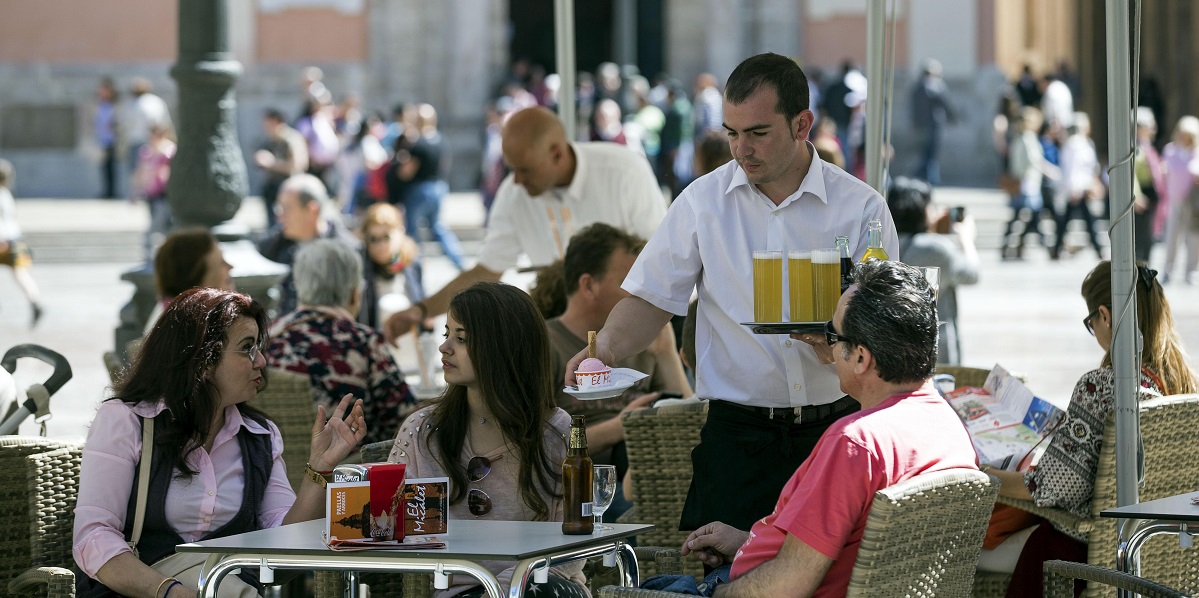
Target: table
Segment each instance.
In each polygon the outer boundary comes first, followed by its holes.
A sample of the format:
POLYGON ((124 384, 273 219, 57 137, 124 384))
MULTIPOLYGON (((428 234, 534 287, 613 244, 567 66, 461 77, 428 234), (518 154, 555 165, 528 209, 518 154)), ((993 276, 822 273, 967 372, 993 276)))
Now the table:
POLYGON ((491 598, 504 598, 501 588, 493 573, 476 563, 482 560, 508 560, 517 562, 508 598, 521 598, 526 584, 534 573, 556 564, 615 553, 623 587, 636 586, 639 581, 636 558, 626 539, 653 529, 653 524, 612 524, 613 529, 589 535, 563 535, 560 522, 536 522, 461 520, 450 521, 450 533, 441 535, 447 545, 444 549, 335 551, 328 549, 323 542, 324 520, 318 519, 218 539, 179 545, 177 552, 209 553, 200 576, 200 597, 215 598, 217 586, 224 576, 239 568, 264 566, 274 569, 357 571, 370 570, 434 573, 439 585, 446 580, 445 574, 467 574, 479 580, 491 598))
POLYGON ((1199 497, 1199 492, 1191 492, 1155 500, 1104 510, 1099 514, 1103 517, 1117 518, 1125 520, 1137 520, 1134 531, 1125 538, 1125 527, 1130 521, 1120 521, 1120 541, 1116 564, 1119 571, 1134 574, 1140 548, 1151 536, 1167 533, 1187 534, 1189 544, 1189 535, 1199 532, 1199 505, 1192 504, 1192 498, 1199 497))

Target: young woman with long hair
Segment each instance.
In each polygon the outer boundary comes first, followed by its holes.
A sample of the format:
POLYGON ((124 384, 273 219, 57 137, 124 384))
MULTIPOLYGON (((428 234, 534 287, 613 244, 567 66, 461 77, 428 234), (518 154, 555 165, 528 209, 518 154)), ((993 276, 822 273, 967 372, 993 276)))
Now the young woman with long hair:
MULTIPOLYGON (((1098 458, 1106 423, 1114 408, 1115 380, 1110 350, 1114 324, 1110 261, 1101 261, 1085 278, 1080 289, 1088 312, 1082 323, 1106 352, 1099 367, 1084 374, 1076 384, 1066 414, 1036 467, 1028 471, 1002 471, 983 465, 983 469, 1001 480, 1000 495, 1036 502, 1040 506, 1061 508, 1083 518, 1090 517, 1098 458)), ((1199 378, 1191 368, 1156 271, 1139 264, 1136 281, 1137 324, 1144 341, 1138 389, 1138 400, 1173 394, 1195 393, 1199 388, 1199 378)), ((994 517, 980 562, 980 570, 1014 573, 1007 596, 1040 596, 1042 563, 1054 559, 1085 562, 1087 557, 1087 537, 1069 529, 1060 529, 1034 518, 1027 518, 1024 529, 1011 520, 1001 524, 994 517), (1008 528, 998 534, 996 526, 1008 528)))
MULTIPOLYGON (((529 296, 517 288, 502 283, 480 282, 459 293, 450 302, 444 342, 440 348, 447 387, 441 399, 409 416, 398 433, 389 460, 407 464, 406 477, 450 477, 450 518, 532 521, 561 521, 563 514, 561 490, 561 468, 571 417, 555 406, 550 348, 545 323, 529 296)), ((551 568, 552 575, 542 588, 561 596, 586 596, 580 563, 551 568)), ((481 595, 483 587, 457 577, 446 595, 481 595)), ((504 586, 510 583, 514 562, 487 562, 504 586)))

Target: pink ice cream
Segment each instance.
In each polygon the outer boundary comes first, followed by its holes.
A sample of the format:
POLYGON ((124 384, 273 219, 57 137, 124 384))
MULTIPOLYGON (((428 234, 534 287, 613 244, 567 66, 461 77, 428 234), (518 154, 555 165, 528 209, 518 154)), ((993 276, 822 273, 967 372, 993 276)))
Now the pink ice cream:
POLYGON ((579 390, 604 387, 611 384, 611 369, 598 359, 594 358, 588 358, 581 362, 576 372, 576 379, 579 390))
POLYGON ((601 360, 594 358, 587 358, 581 362, 577 370, 579 372, 600 372, 609 369, 601 360))

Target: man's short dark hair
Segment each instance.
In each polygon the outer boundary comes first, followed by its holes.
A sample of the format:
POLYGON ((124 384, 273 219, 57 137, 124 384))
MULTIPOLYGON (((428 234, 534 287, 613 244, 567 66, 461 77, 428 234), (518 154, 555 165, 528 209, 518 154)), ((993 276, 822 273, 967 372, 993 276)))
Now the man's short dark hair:
POLYGON ((855 344, 869 349, 875 360, 878 373, 883 380, 893 383, 907 383, 925 380, 932 376, 936 364, 938 334, 936 300, 932 289, 920 270, 897 261, 873 260, 859 264, 855 269, 854 280, 858 290, 848 301, 841 326, 843 334, 850 339, 842 348, 847 352, 855 344))
POLYGON ((619 248, 635 255, 644 247, 645 241, 637 236, 603 223, 594 223, 581 230, 572 237, 564 257, 564 271, 566 295, 571 296, 578 288, 578 284, 582 275, 589 274, 598 279, 606 275, 610 258, 619 248))
POLYGON ((742 104, 763 85, 768 85, 774 88, 778 96, 776 111, 784 116, 788 123, 803 111, 809 109, 809 90, 807 77, 797 63, 790 58, 772 53, 764 53, 746 59, 734 69, 727 82, 725 89, 725 98, 733 104, 742 104))
POLYGON ((287 119, 282 112, 277 109, 271 108, 264 111, 263 115, 264 119, 271 120, 276 122, 285 123, 287 119))
POLYGON ((887 193, 887 204, 895 225, 895 229, 898 234, 913 234, 927 232, 928 228, 927 208, 931 198, 931 189, 928 184, 918 180, 904 177, 897 177, 893 182, 887 193))

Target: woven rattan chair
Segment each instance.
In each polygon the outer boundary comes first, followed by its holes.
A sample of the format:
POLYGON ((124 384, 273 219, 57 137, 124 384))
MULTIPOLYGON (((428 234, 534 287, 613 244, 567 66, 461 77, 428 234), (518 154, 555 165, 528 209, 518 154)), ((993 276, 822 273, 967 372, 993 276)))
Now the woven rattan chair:
POLYGON ((46 596, 50 598, 70 598, 74 596, 75 577, 70 568, 74 565, 72 553, 73 517, 77 497, 82 448, 81 443, 70 447, 26 456, 24 460, 24 475, 30 518, 25 527, 30 537, 32 567, 8 583, 9 594, 16 596, 25 595, 46 596))
MULTIPOLYGON (((881 596, 969 596, 985 530, 998 490, 998 480, 972 469, 934 472, 918 476, 875 493, 846 596, 862 598, 881 596)), ((600 590, 600 598, 664 598, 678 596, 671 593, 608 586, 600 590)))
MULTIPOLYGON (((71 443, 46 439, 41 437, 5 436, 0 438, 0 470, 10 476, 10 483, 0 484, 0 591, 14 578, 34 565, 32 554, 30 523, 36 514, 30 509, 30 494, 25 484, 26 456, 71 447, 71 443)), ((68 511, 66 517, 73 517, 68 511)))
POLYGON ((1090 586, 1100 584, 1133 592, 1145 598, 1186 598, 1190 596, 1174 589, 1137 576, 1091 565, 1061 561, 1049 561, 1044 564, 1044 597, 1049 598, 1073 598, 1073 580, 1078 579, 1087 580, 1090 586))
MULTIPOLYGON (((629 412, 622 416, 632 489, 634 507, 630 522, 654 524, 655 530, 638 536, 638 543, 645 546, 678 549, 688 534, 677 530, 692 477, 691 451, 699 443, 700 431, 706 421, 708 404, 704 401, 672 405, 629 412)), ((656 548, 638 551, 644 576, 669 571, 677 571, 681 564, 683 572, 702 576, 702 565, 692 560, 681 562, 675 560, 670 551, 663 552, 656 548), (658 555, 662 560, 655 560, 652 555, 658 555)))
POLYGON ((287 466, 288 478, 294 490, 298 492, 310 451, 312 428, 315 417, 310 378, 306 375, 270 367, 267 374, 268 386, 259 393, 252 404, 269 415, 281 432, 284 447, 283 458, 287 466))
MULTIPOLYGON (((1195 459, 1193 448, 1195 430, 1199 425, 1199 395, 1191 394, 1151 399, 1140 403, 1140 426, 1145 452, 1145 483, 1138 493, 1139 500, 1148 501, 1193 491, 1199 484, 1199 459, 1195 459)), ((1117 544, 1116 519, 1099 517, 1101 511, 1116 507, 1115 444, 1115 419, 1109 415, 1099 456, 1091 517, 1079 518, 1062 510, 1037 507, 1031 502, 1000 498, 1001 501, 1089 535, 1088 563, 1099 568, 1114 569, 1117 544)), ((1146 577, 1177 588, 1188 594, 1199 594, 1199 552, 1195 550, 1182 550, 1173 536, 1163 535, 1149 539, 1141 549, 1141 573, 1146 577)), ((975 580, 974 597, 985 598, 1005 596, 1010 575, 980 572, 975 580)), ((1088 586, 1085 597, 1115 596, 1114 588, 1088 586)))

